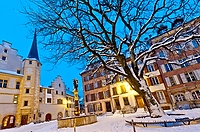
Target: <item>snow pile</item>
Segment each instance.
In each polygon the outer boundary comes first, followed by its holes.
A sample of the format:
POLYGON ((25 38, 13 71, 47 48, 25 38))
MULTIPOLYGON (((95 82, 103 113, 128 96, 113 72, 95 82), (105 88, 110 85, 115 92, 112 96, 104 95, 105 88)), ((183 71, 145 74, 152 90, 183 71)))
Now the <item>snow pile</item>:
MULTIPOLYGON (((124 121, 127 120, 136 119, 137 116, 145 116, 148 114, 143 110, 145 109, 138 109, 137 113, 131 114, 124 114, 124 118, 122 114, 114 114, 110 116, 105 115, 99 116, 98 117, 98 122, 96 123, 84 126, 76 127, 76 131, 79 132, 133 132, 133 128, 127 123, 124 121)), ((74 128, 67 128, 57 129, 57 121, 49 121, 51 122, 46 122, 38 124, 33 124, 33 123, 19 127, 20 128, 14 128, 3 130, 0 131, 1 132, 52 132, 74 132, 74 128)), ((156 126, 144 127, 136 126, 136 132, 199 132, 200 124, 197 124, 193 125, 185 125, 173 127, 166 127, 156 126)), ((191 110, 184 110, 168 111, 165 113, 172 114, 184 114, 186 115, 176 116, 179 117, 183 117, 196 118, 200 116, 200 109, 193 109, 191 110)), ((167 120, 171 120, 171 116, 165 116, 161 118, 154 118, 154 119, 146 117, 147 118, 137 118, 139 120, 143 119, 151 121, 153 120, 157 121, 163 119, 167 120)))

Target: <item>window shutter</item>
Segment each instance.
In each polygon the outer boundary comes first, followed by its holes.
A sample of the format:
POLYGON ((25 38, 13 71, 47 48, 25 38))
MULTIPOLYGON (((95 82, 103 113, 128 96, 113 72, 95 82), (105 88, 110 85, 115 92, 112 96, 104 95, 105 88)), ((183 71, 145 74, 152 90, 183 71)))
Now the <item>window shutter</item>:
POLYGON ((187 80, 184 73, 181 73, 180 76, 181 78, 183 83, 186 83, 187 81, 187 80))
POLYGON ((168 86, 171 86, 171 83, 168 76, 166 79, 165 77, 166 82, 168 86))
POLYGON ((144 73, 148 73, 147 65, 146 67, 145 65, 144 72, 144 73))
POLYGON ((146 81, 148 86, 152 86, 152 83, 149 77, 148 79, 147 77, 146 81))
POLYGON ((163 73, 166 73, 166 70, 164 64, 162 64, 161 67, 163 73))
POLYGON ((163 83, 163 81, 161 75, 159 75, 158 78, 159 84, 163 83))
POLYGON ((176 83, 176 84, 180 84, 179 80, 178 79, 177 75, 174 75, 173 77, 176 83))
POLYGON ((198 69, 193 71, 195 72, 194 73, 197 78, 197 80, 200 80, 200 70, 198 69))
POLYGON ((154 62, 153 65, 154 65, 154 69, 157 70, 158 70, 158 67, 156 62, 154 62))

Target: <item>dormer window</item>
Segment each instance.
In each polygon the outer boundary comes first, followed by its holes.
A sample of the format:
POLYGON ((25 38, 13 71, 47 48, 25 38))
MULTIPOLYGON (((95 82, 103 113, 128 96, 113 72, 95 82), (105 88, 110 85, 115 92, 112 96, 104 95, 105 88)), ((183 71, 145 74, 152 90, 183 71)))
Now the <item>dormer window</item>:
POLYGON ((6 49, 4 49, 4 53, 7 53, 9 51, 6 49))
POLYGON ((17 70, 17 74, 20 74, 20 70, 17 70))
POLYGON ((6 56, 2 56, 2 60, 6 61, 7 57, 6 59, 6 56))

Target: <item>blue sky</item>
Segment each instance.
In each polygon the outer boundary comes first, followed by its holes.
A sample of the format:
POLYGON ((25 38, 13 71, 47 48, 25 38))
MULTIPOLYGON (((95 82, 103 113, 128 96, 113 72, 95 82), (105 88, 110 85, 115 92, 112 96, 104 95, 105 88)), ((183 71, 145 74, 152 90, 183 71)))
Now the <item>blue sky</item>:
MULTIPOLYGON (((18 12, 21 8, 22 7, 21 2, 26 4, 26 0, 20 0, 22 1, 16 0, 1 0, 0 5, 0 43, 2 43, 2 40, 8 41, 8 42, 12 43, 12 48, 14 48, 18 50, 18 54, 22 56, 25 58, 27 57, 31 46, 34 33, 31 33, 30 31, 32 27, 28 27, 24 25, 28 20, 24 15, 18 12)), ((53 70, 49 71, 50 70, 52 66, 46 63, 44 63, 42 56, 46 56, 45 55, 41 53, 45 53, 40 49, 40 44, 38 50, 40 59, 42 64, 41 75, 41 85, 47 86, 51 85, 51 82, 59 75, 61 76, 67 87, 69 87, 72 91, 73 87, 73 80, 74 78, 78 79, 79 83, 79 90, 82 94, 81 88, 82 90, 82 82, 80 74, 79 76, 80 70, 77 69, 78 66, 69 67, 69 65, 65 63, 58 64, 53 70)))

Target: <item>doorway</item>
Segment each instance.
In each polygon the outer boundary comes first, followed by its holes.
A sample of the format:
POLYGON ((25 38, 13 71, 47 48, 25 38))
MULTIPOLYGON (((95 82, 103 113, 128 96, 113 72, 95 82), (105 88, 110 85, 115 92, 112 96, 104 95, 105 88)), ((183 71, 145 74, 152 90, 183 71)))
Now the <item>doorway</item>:
POLYGON ((15 116, 13 115, 7 115, 9 116, 5 116, 2 121, 2 129, 10 128, 14 127, 15 121, 15 116))
POLYGON ((51 114, 49 112, 47 115, 46 113, 45 121, 51 121, 51 114))
POLYGON ((28 115, 22 115, 21 120, 21 125, 23 125, 27 124, 28 119, 28 115))
POLYGON ((110 102, 105 102, 106 104, 106 110, 107 112, 111 112, 112 110, 111 111, 111 106, 110 102))
POLYGON ((136 103, 137 101, 138 108, 144 108, 144 102, 141 96, 137 96, 135 97, 136 99, 136 103))

